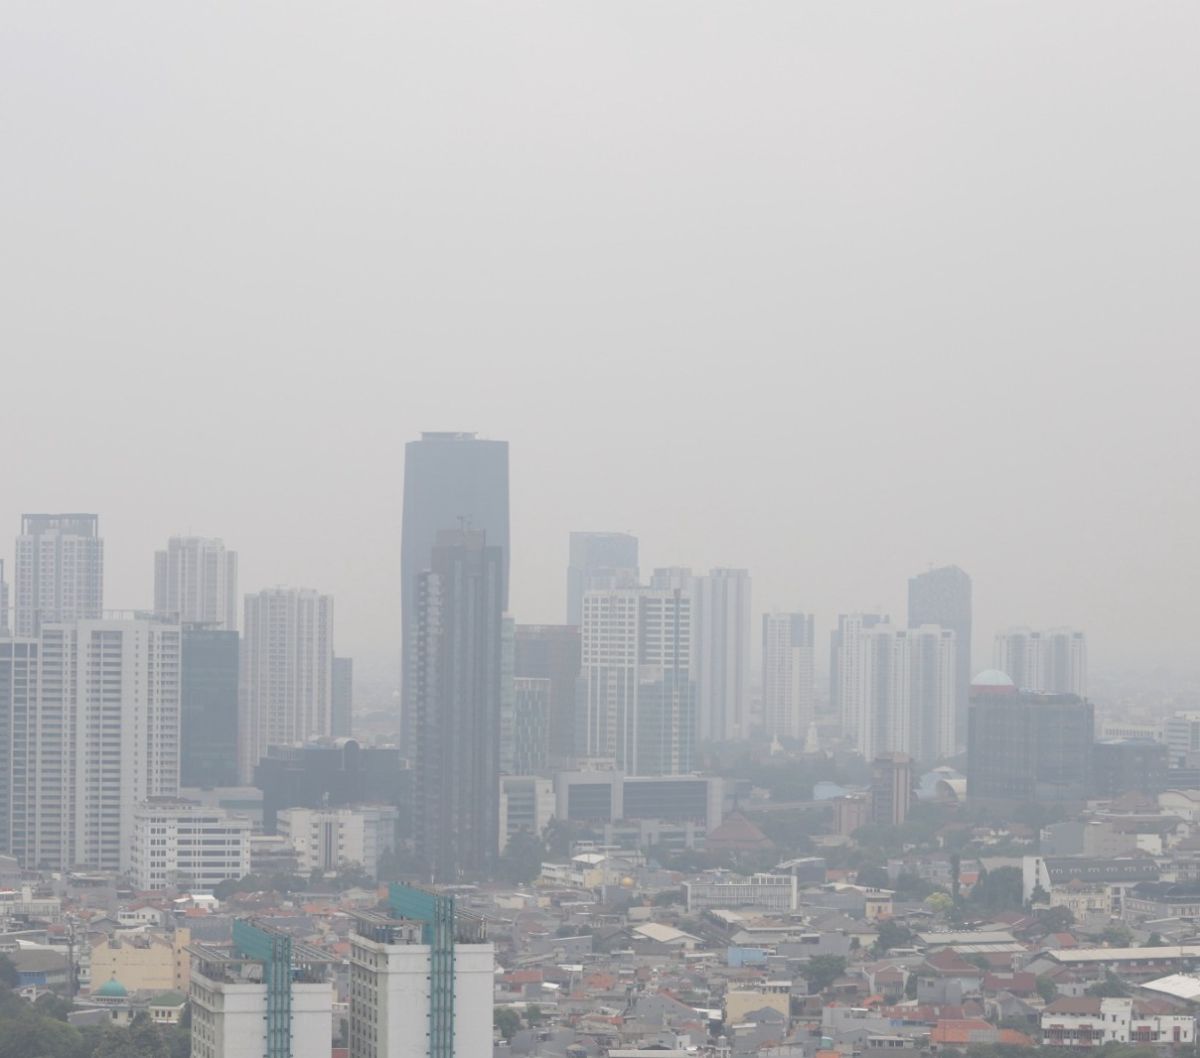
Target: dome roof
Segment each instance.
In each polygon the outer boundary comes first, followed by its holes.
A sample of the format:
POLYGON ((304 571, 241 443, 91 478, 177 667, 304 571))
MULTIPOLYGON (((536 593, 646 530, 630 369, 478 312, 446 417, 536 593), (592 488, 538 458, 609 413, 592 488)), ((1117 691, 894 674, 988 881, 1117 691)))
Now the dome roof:
POLYGON ((972 680, 971 687, 1015 687, 1013 680, 1005 673, 995 669, 989 669, 981 672, 972 680))
POLYGON ((99 988, 95 994, 98 996, 108 998, 124 998, 128 996, 128 991, 114 976, 99 988))

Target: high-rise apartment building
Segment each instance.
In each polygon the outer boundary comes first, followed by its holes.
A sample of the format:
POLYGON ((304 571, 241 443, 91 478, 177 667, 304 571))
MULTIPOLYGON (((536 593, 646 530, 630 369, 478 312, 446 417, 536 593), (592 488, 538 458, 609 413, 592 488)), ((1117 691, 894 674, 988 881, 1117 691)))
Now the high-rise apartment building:
POLYGON ((867 760, 886 752, 906 753, 927 764, 955 752, 954 696, 955 692, 955 637, 953 631, 932 626, 904 630, 872 619, 873 615, 845 615, 839 619, 837 655, 839 692, 843 731, 867 760))
POLYGON ((180 771, 180 627, 151 620, 83 620, 67 624, 43 624, 38 639, 6 640, 0 652, 0 728, 5 736, 0 748, 0 773, 6 775, 7 850, 27 869, 62 870, 78 865, 116 872, 130 868, 135 806, 150 798, 177 795, 180 771))
POLYGON ((239 746, 239 772, 242 783, 252 782, 255 766, 271 745, 291 745, 332 733, 332 662, 334 654, 333 597, 308 589, 272 588, 245 597, 244 638, 242 647, 239 746))
POLYGON ((14 631, 17 636, 35 636, 43 623, 69 622, 78 619, 99 619, 103 614, 103 542, 98 533, 98 516, 93 514, 27 514, 22 516, 21 535, 17 538, 14 580, 14 631))
POLYGON ((181 702, 181 785, 187 787, 214 787, 235 785, 238 781, 240 642, 238 632, 214 629, 204 625, 184 625, 182 631, 181 702))
POLYGON ((413 649, 408 665, 411 676, 415 750, 414 831, 417 853, 426 868, 439 881, 457 881, 461 876, 489 876, 498 852, 498 811, 504 548, 489 544, 482 530, 451 530, 441 533, 432 552, 431 569, 418 575, 413 649))
POLYGON ((931 625, 954 631, 956 647, 955 670, 955 725, 954 746, 965 746, 971 663, 972 629, 972 584, 969 575, 957 566, 946 566, 929 570, 910 578, 908 586, 908 628, 913 629, 931 625))
POLYGON ((797 613, 772 613, 763 615, 763 659, 762 664, 764 729, 768 735, 794 739, 804 739, 814 716, 814 624, 812 615, 797 613))
POLYGON ((1075 694, 1045 694, 1018 688, 1003 671, 989 670, 977 675, 971 686, 967 770, 967 792, 970 799, 1012 807, 1032 801, 1083 804, 1090 794, 1094 731, 1093 705, 1075 694))
POLYGON ((696 697, 697 733, 700 740, 718 742, 747 737, 750 717, 751 581, 748 571, 741 569, 714 569, 706 576, 696 578, 692 597, 693 637, 692 670, 696 697))
POLYGON ((610 763, 632 775, 680 774, 692 770, 696 728, 693 684, 691 680, 691 599, 680 590, 610 589, 586 592, 583 599, 582 660, 579 699, 579 743, 581 755, 610 763))
POLYGON ((233 922, 233 951, 190 944, 191 1055, 197 1058, 330 1058, 333 1030, 333 987, 329 979, 329 955, 278 930, 239 918, 233 922))
POLYGON ((569 562, 567 574, 567 600, 566 623, 577 627, 581 624, 584 593, 593 590, 637 587, 639 580, 638 539, 632 535, 615 532, 571 532, 569 540, 569 562))
POLYGON ((556 767, 566 767, 575 755, 576 703, 576 688, 581 666, 581 645, 580 628, 572 625, 518 625, 515 632, 514 674, 516 678, 549 680, 548 746, 551 764, 556 767))
POLYGON ((332 664, 332 679, 331 683, 332 709, 331 733, 336 737, 348 737, 352 736, 353 720, 353 659, 348 657, 340 657, 334 656, 332 664))
POLYGON ((1085 633, 1068 628, 1060 628, 1038 631, 1023 627, 1014 627, 998 633, 995 638, 994 659, 995 668, 1009 676, 1020 689, 1041 693, 1087 695, 1087 654, 1085 633))
POLYGON ((456 909, 454 896, 393 884, 387 912, 354 912, 350 938, 350 1058, 478 1058, 491 1052, 493 1036, 494 947, 487 940, 484 920, 456 909))
POLYGON ((479 439, 474 433, 425 432, 419 440, 406 444, 401 558, 402 648, 402 737, 405 750, 411 753, 413 728, 411 665, 419 604, 417 589, 419 575, 431 569, 432 552, 441 531, 464 529, 484 532, 489 546, 499 550, 501 567, 500 599, 501 613, 508 610, 509 536, 508 442, 479 439))
POLYGON ((155 611, 160 617, 182 623, 202 624, 214 629, 229 631, 237 631, 237 553, 226 549, 223 540, 189 536, 185 537, 170 537, 166 549, 155 552, 155 611))

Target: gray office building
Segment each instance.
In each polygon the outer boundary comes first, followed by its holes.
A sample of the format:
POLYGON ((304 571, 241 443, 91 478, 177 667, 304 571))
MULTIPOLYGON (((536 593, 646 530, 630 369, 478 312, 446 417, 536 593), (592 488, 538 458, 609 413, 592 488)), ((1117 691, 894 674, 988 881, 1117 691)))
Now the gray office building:
POLYGON ((569 625, 517 625, 515 637, 515 674, 517 678, 542 679, 549 681, 548 749, 552 766, 565 767, 575 755, 576 705, 576 688, 581 669, 581 643, 580 628, 569 625))
POLYGON ((567 577, 567 625, 581 626, 583 597, 588 590, 636 587, 639 579, 637 538, 629 534, 613 532, 571 532, 569 540, 569 563, 567 577))
POLYGON ((970 576, 957 566, 944 566, 910 577, 908 589, 908 627, 914 630, 925 625, 936 625, 955 632, 955 746, 965 746, 967 734, 967 717, 971 676, 972 586, 970 576))
POLYGON ((240 642, 238 632, 217 629, 198 624, 185 624, 182 628, 180 705, 181 711, 180 782, 182 786, 208 788, 236 785, 238 780, 239 678, 240 642))
POLYGON ((485 533, 488 546, 498 550, 500 557, 500 600, 502 612, 507 610, 509 566, 508 442, 478 439, 474 433, 425 432, 419 440, 406 444, 401 556, 403 741, 408 752, 412 745, 412 685, 410 674, 418 607, 417 584, 420 575, 431 568, 431 556, 440 532, 466 528, 485 533))
POLYGON ((406 659, 410 676, 415 778, 413 823, 417 854, 427 875, 440 883, 492 875, 499 842, 499 763, 504 566, 505 550, 488 542, 484 531, 451 529, 440 534, 431 554, 431 569, 416 575, 411 655, 406 659))

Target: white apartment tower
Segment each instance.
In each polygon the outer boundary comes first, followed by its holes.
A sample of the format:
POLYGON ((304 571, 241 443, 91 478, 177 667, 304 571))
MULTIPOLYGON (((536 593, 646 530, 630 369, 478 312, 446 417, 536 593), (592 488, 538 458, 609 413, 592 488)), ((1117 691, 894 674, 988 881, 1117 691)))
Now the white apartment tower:
POLYGON ((9 651, 19 651, 27 682, 18 695, 10 694, 5 736, 11 779, 8 795, 8 847, 24 867, 60 870, 82 864, 99 870, 124 871, 131 866, 135 806, 151 797, 174 797, 178 792, 180 757, 180 632, 178 626, 147 620, 86 620, 68 624, 43 624, 38 639, 10 641, 9 651))
POLYGON ((292 745, 332 733, 333 598, 308 589, 276 588, 245 596, 239 713, 239 770, 242 782, 253 782, 254 768, 271 745, 292 745))
POLYGON ((797 613, 772 613, 763 615, 763 713, 764 729, 768 735, 794 739, 804 738, 814 717, 814 624, 812 615, 797 613))
POLYGON ((1032 630, 1026 627, 1015 627, 997 633, 994 643, 994 666, 1005 673, 1020 689, 1043 693, 1087 695, 1087 651, 1085 633, 1069 628, 1057 628, 1044 631, 1032 630))
POLYGON ((166 549, 155 552, 155 612, 161 617, 183 623, 202 623, 215 630, 237 631, 237 553, 226 549, 223 540, 189 536, 170 537, 166 549))
POLYGON ((24 514, 21 531, 16 541, 16 559, 14 573, 14 633, 26 637, 36 635, 43 623, 69 622, 78 619, 96 619, 102 617, 103 597, 103 542, 98 533, 98 516, 93 514, 24 514))
POLYGON ((872 615, 851 615, 840 618, 836 658, 843 731, 869 761, 884 752, 900 752, 929 763, 956 751, 955 706, 955 634, 951 630, 928 625, 913 629, 899 629, 885 621, 875 622, 872 615))
POLYGON ((583 756, 614 763, 617 768, 634 775, 675 774, 691 771, 695 737, 694 700, 691 678, 691 599, 681 590, 629 588, 588 591, 583 595, 580 715, 580 746, 583 756))
POLYGON ((696 686, 698 736, 700 740, 717 742, 741 739, 748 735, 751 625, 751 579, 746 569, 714 569, 706 576, 696 578, 693 602, 693 676, 696 686))
POLYGON ((477 1058, 491 1053, 495 961, 493 945, 487 941, 482 920, 456 913, 451 897, 394 886, 390 913, 354 912, 350 938, 350 1058, 477 1058))
POLYGON ((297 855, 298 869, 305 874, 318 870, 335 870, 356 864, 372 877, 377 873, 380 856, 395 849, 400 810, 392 805, 366 805, 351 807, 305 808, 297 807, 280 810, 277 815, 277 831, 290 842, 297 855))

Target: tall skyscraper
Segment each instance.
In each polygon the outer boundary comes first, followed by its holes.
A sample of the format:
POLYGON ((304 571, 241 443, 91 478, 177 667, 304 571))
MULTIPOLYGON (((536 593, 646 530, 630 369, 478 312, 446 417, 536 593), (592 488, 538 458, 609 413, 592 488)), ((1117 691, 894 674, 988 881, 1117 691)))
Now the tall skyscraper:
POLYGON ((968 739, 967 792, 970 800, 996 803, 1010 808, 1029 802, 1063 802, 1082 805, 1090 795, 1094 732, 1093 705, 1074 693, 1046 694, 1020 689, 1003 671, 989 670, 977 675, 972 684, 968 739))
POLYGON ((874 615, 844 615, 840 618, 837 657, 843 731, 867 760, 887 752, 904 752, 928 764, 954 752, 955 633, 932 625, 906 630, 873 620, 874 615))
POLYGON ((954 631, 956 646, 955 730, 954 741, 956 746, 965 746, 971 663, 972 628, 972 586, 970 576, 957 566, 944 566, 910 577, 908 587, 908 628, 917 628, 927 625, 934 625, 954 631))
POLYGON ((335 657, 333 661, 331 688, 332 710, 331 733, 336 737, 348 737, 352 736, 353 720, 353 659, 348 657, 335 657))
POLYGON ((430 875, 444 883, 491 874, 500 841, 498 811, 504 548, 488 544, 485 533, 477 530, 448 530, 440 534, 432 553, 431 569, 418 575, 413 650, 409 663, 414 709, 414 834, 417 853, 430 875))
POLYGON ((237 631, 216 629, 200 624, 190 624, 182 627, 181 704, 181 786, 208 788, 235 785, 238 781, 240 642, 237 631))
POLYGON ((638 589, 597 589, 583 595, 582 662, 579 696, 579 755, 606 762, 632 775, 678 774, 692 771, 696 728, 694 692, 691 680, 691 599, 680 590, 638 589))
POLYGON ((751 634, 751 581, 748 571, 741 569, 713 569, 707 576, 696 578, 693 596, 693 678, 695 683, 698 735, 701 740, 719 742, 743 738, 748 735, 751 634))
POLYGON ((581 647, 580 628, 570 625, 518 625, 516 626, 514 674, 518 678, 544 679, 549 681, 549 753, 552 766, 562 768, 567 766, 575 754, 576 687, 581 667, 581 647))
POLYGON ((10 631, 9 594, 7 582, 4 573, 4 561, 0 558, 0 636, 8 635, 10 631))
POLYGON ((83 620, 64 624, 43 624, 37 639, 7 640, 0 647, 0 724, 6 739, 0 747, 0 771, 8 775, 6 846, 25 868, 63 870, 79 865, 114 872, 130 868, 135 806, 149 798, 177 796, 180 772, 180 627, 151 620, 83 620))
POLYGON ((425 432, 419 440, 406 444, 401 558, 402 652, 402 739, 407 753, 412 751, 414 708, 410 660, 413 655, 418 606, 417 585, 419 575, 431 568, 432 551, 441 532, 460 528, 484 532, 489 546, 500 550, 502 579, 500 590, 502 613, 508 610, 509 542, 508 442, 478 439, 475 433, 425 432))
POLYGON ((244 630, 241 671, 239 750, 239 772, 242 783, 253 782, 254 767, 272 745, 290 745, 332 733, 333 597, 308 589, 272 588, 245 597, 244 630))
POLYGON ((190 536, 186 537, 175 536, 170 538, 166 549, 155 552, 155 611, 159 616, 185 624, 191 623, 204 624, 217 630, 237 631, 237 553, 226 549, 222 540, 190 536))
POLYGON ((1014 627, 998 633, 995 638, 994 663, 996 669, 1008 675, 1020 689, 1043 693, 1087 695, 1087 653, 1085 633, 1068 628, 1035 631, 1024 627, 1014 627))
POLYGON ((638 539, 632 535, 615 532, 571 532, 569 540, 569 562, 567 574, 567 625, 581 625, 583 596, 588 590, 635 587, 639 584, 638 552, 638 539))
POLYGON ((103 606, 103 542, 98 533, 98 516, 93 514, 24 514, 21 535, 17 538, 14 593, 14 630, 17 636, 35 636, 42 624, 101 618, 103 606))
POLYGON ((768 735, 799 740, 806 735, 814 715, 814 643, 813 616, 801 613, 775 613, 763 615, 763 718, 765 731, 768 735))
POLYGON ((454 896, 394 884, 390 891, 388 912, 354 912, 350 936, 350 1058, 480 1058, 491 1053, 493 1037, 494 948, 487 940, 484 919, 456 910, 454 896))

